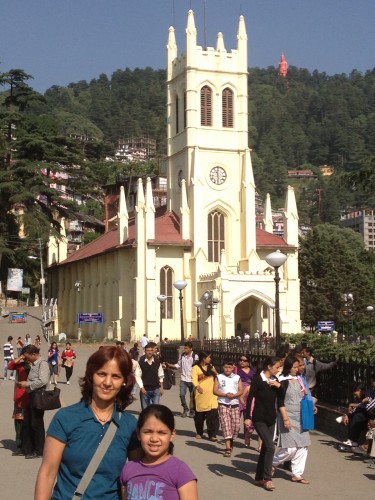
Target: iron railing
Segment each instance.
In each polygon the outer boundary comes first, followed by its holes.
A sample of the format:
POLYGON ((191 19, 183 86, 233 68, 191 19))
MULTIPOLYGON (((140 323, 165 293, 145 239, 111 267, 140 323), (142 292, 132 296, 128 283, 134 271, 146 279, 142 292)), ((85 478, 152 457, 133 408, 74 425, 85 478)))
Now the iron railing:
MULTIPOLYGON (((348 359, 339 359, 336 364, 332 369, 320 372, 318 375, 317 396, 319 401, 336 406, 347 406, 349 402, 353 400, 352 393, 356 384, 361 383, 370 388, 370 375, 375 372, 375 366, 373 360, 369 359, 361 363, 348 359)), ((237 363, 241 355, 245 353, 249 356, 250 364, 256 364, 259 360, 264 360, 267 356, 274 355, 273 345, 269 344, 265 346, 262 342, 251 339, 249 343, 243 342, 238 342, 232 339, 227 340, 215 340, 199 342, 193 342, 193 351, 196 353, 203 351, 212 353, 212 362, 219 371, 224 361, 228 359, 237 363)), ((176 363, 179 355, 180 343, 170 343, 166 344, 161 344, 161 355, 164 360, 170 363, 176 363)), ((332 359, 320 359, 321 361, 326 362, 332 361, 332 359)))

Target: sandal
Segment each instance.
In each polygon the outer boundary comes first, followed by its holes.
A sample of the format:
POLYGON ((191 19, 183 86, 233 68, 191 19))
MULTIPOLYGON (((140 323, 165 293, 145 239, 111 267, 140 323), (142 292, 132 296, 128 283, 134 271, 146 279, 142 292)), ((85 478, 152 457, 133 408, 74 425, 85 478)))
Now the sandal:
POLYGON ((198 439, 202 439, 202 435, 198 434, 196 434, 195 438, 198 439))
POLYGON ((231 457, 232 451, 232 449, 226 449, 223 456, 226 457, 231 457))
POLYGON ((292 477, 291 480, 293 482, 303 484, 309 484, 311 483, 307 480, 301 477, 301 478, 296 477, 292 477))

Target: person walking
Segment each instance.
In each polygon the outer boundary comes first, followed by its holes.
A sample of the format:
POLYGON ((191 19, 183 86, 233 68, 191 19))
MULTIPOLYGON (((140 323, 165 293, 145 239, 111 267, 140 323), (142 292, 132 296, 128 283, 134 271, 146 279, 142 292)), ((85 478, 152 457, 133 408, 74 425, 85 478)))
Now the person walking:
POLYGON ((214 393, 218 398, 220 423, 226 447, 224 453, 224 457, 230 457, 233 450, 234 440, 238 435, 240 427, 240 419, 239 398, 243 392, 242 382, 238 374, 233 373, 234 363, 227 359, 223 364, 223 372, 218 375, 214 385, 214 393))
POLYGON ((145 355, 141 356, 135 370, 135 375, 136 381, 140 389, 141 408, 143 409, 152 404, 159 404, 160 398, 163 394, 163 385, 164 373, 162 365, 155 355, 155 343, 145 345, 145 355))
POLYGON ((44 416, 44 411, 34 408, 34 398, 36 390, 47 387, 50 377, 50 371, 48 362, 41 357, 39 350, 35 345, 27 345, 23 351, 23 358, 30 363, 31 367, 26 381, 18 381, 18 387, 26 389, 29 395, 28 404, 24 412, 24 417, 22 431, 22 451, 27 459, 37 458, 42 456, 45 439, 44 416))
MULTIPOLYGON (((12 417, 14 421, 16 440, 16 450, 11 454, 14 456, 19 456, 24 455, 22 448, 22 432, 25 409, 28 407, 28 394, 25 387, 20 387, 16 382, 14 392, 14 408, 12 417)), ((24 357, 21 351, 20 355, 9 363, 8 368, 14 370, 16 373, 17 382, 26 381, 30 370, 30 365, 24 358, 24 357)))
POLYGON ((59 350, 56 342, 52 342, 48 351, 48 361, 50 369, 51 378, 51 382, 57 385, 58 374, 59 368, 59 350))
POLYGON ((146 332, 142 337, 141 342, 141 347, 143 348, 144 354, 145 352, 146 346, 148 345, 149 341, 147 337, 146 332))
MULTIPOLYGON (((14 351, 12 343, 13 337, 9 336, 6 343, 3 345, 4 367, 4 380, 7 380, 8 372, 8 365, 14 358, 14 351)), ((9 380, 15 380, 14 376, 14 372, 15 371, 11 370, 9 378, 9 380)))
POLYGON ((64 350, 61 355, 62 362, 62 366, 64 367, 66 374, 66 384, 69 385, 71 376, 72 376, 74 364, 74 360, 76 359, 76 355, 75 351, 71 348, 71 343, 67 342, 64 350))
POLYGON ((284 394, 284 402, 285 406, 283 416, 278 418, 279 438, 279 444, 280 448, 275 455, 272 464, 274 468, 287 461, 291 460, 292 481, 301 484, 310 484, 303 476, 308 452, 308 447, 311 443, 310 436, 308 431, 303 431, 301 421, 301 401, 309 391, 305 388, 302 380, 298 378, 299 370, 299 359, 293 356, 288 356, 285 361, 282 374, 279 378, 284 394), (285 423, 291 424, 286 427, 285 423))
MULTIPOLYGON (((250 366, 250 357, 246 354, 242 354, 239 360, 238 365, 235 366, 233 372, 239 375, 242 383, 243 392, 239 399, 239 404, 240 414, 244 416, 246 408, 246 403, 248 394, 250 389, 251 381, 255 373, 256 372, 254 368, 250 366)), ((254 427, 246 427, 244 424, 244 441, 245 447, 250 447, 251 435, 254 431, 254 427)))
POLYGON ((269 357, 264 360, 263 369, 260 373, 254 375, 247 401, 245 416, 245 425, 250 426, 252 422, 258 434, 262 441, 262 444, 257 465, 255 479, 255 484, 262 487, 271 492, 274 488, 272 481, 272 462, 275 450, 274 439, 276 420, 277 415, 276 408, 278 408, 283 419, 285 428, 291 428, 291 424, 286 413, 284 403, 284 394, 280 384, 276 376, 280 368, 280 362, 278 357, 269 357), (250 414, 254 399, 255 401, 252 412, 252 420, 250 420, 250 414))
POLYGON ((189 412, 189 406, 186 401, 187 392, 189 392, 190 397, 192 396, 193 386, 191 376, 193 364, 198 361, 198 357, 193 351, 193 346, 192 342, 188 341, 184 345, 184 352, 181 356, 176 364, 172 364, 166 363, 167 367, 173 369, 181 369, 180 388, 180 392, 179 394, 181 403, 183 410, 181 416, 185 418, 189 415, 192 419, 194 416, 194 410, 190 408, 190 415, 189 412))
POLYGON ((16 346, 18 357, 21 356, 21 353, 24 346, 24 344, 22 340, 22 337, 18 337, 17 339, 16 346))
POLYGON ((211 441, 217 442, 217 434, 219 430, 218 403, 218 399, 214 392, 214 382, 217 376, 217 372, 211 362, 211 354, 208 352, 199 352, 199 363, 195 364, 192 369, 191 376, 192 383, 195 391, 195 409, 194 420, 196 431, 196 438, 200 440, 203 436, 204 423, 206 420, 208 439, 211 441))

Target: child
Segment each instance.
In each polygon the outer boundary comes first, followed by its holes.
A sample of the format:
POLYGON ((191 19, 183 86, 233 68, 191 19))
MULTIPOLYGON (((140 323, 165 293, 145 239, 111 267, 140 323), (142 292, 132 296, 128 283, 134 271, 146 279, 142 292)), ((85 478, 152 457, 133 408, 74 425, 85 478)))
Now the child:
POLYGON ((218 396, 219 412, 220 423, 226 446, 224 457, 230 457, 233 449, 233 440, 238 435, 240 428, 240 419, 239 398, 243 392, 242 382, 239 375, 233 373, 234 363, 231 361, 225 361, 223 365, 223 373, 219 374, 214 384, 214 394, 218 396))
POLYGON ((120 479, 122 486, 122 500, 133 500, 141 498, 153 498, 163 500, 198 500, 196 477, 184 462, 172 456, 173 446, 172 442, 176 433, 173 413, 165 406, 157 404, 146 407, 140 414, 137 427, 137 433, 144 455, 141 460, 127 462, 121 472, 120 479))

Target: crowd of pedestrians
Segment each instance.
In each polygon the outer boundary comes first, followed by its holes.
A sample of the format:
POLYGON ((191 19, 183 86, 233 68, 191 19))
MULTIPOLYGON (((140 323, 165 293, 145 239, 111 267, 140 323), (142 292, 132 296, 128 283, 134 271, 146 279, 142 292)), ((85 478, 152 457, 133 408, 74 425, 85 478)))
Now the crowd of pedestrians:
MULTIPOLYGON (((258 438, 256 449, 260 452, 253 484, 270 491, 275 489, 273 478, 279 466, 291 471, 290 480, 295 483, 310 484, 304 475, 310 441, 309 430, 303 428, 301 418, 301 401, 307 397, 316 402, 313 394, 317 384, 316 372, 333 368, 334 364, 324 364, 314 360, 311 349, 298 347, 292 353, 285 349, 251 367, 248 355, 241 355, 238 360, 226 359, 218 372, 213 365, 210 352, 194 352, 192 341, 185 342, 183 353, 174 365, 164 362, 159 353, 157 343, 148 341, 143 347, 143 356, 137 342, 126 354, 124 345, 100 348, 88 361, 85 375, 81 380, 82 402, 57 412, 48 430, 45 445, 44 412, 35 408, 33 404, 34 394, 42 387, 57 384, 60 367, 64 367, 68 385, 72 374, 76 354, 69 341, 62 351, 54 341, 46 353, 46 360, 40 353, 40 345, 26 338, 17 340, 17 358, 13 353, 12 337, 9 337, 4 350, 4 379, 8 374, 16 379, 13 414, 17 447, 13 455, 24 455, 26 459, 42 457, 44 448, 44 460, 38 476, 35 498, 64 498, 82 487, 80 483, 97 443, 92 441, 88 442, 82 426, 101 426, 103 437, 111 422, 115 422, 116 434, 126 425, 122 439, 121 463, 109 455, 111 447, 105 452, 105 473, 98 468, 96 489, 101 491, 101 498, 115 498, 114 491, 125 499, 146 487, 151 488, 158 478, 165 483, 163 487, 175 489, 179 499, 197 498, 196 479, 187 465, 171 456, 175 427, 173 413, 160 403, 166 384, 166 372, 173 370, 181 370, 179 397, 182 408, 181 417, 193 417, 196 439, 203 439, 206 431, 208 440, 218 442, 220 428, 224 445, 223 456, 230 458, 241 437, 244 447, 249 447, 255 430, 258 438), (123 409, 139 396, 142 412, 138 424, 123 409), (137 461, 126 466, 122 472, 126 455, 137 461), (107 474, 110 468, 111 478, 102 478, 101 473, 107 474), (144 477, 146 469, 150 474, 148 483, 144 477), (161 467, 151 472, 150 465, 161 467), (243 420, 243 435, 241 431, 241 416, 243 420), (136 380, 139 393, 134 391, 136 380)), ((375 454, 375 419, 370 417, 375 405, 375 376, 372 376, 370 389, 356 391, 357 402, 352 404, 348 413, 340 419, 348 428, 349 439, 345 444, 355 452, 359 450, 369 458, 375 454), (365 443, 360 443, 360 436, 365 436, 365 443)))

